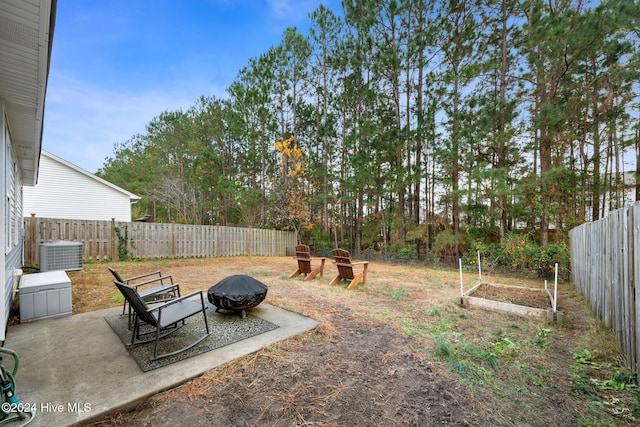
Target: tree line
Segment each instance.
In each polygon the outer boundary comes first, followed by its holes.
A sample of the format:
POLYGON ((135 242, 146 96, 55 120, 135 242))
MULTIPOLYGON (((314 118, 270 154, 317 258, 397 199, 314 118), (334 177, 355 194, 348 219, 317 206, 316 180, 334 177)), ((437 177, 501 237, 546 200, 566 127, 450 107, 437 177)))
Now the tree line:
POLYGON ((224 99, 204 95, 185 111, 163 111, 147 125, 145 132, 118 144, 97 175, 142 197, 134 209, 137 215, 151 214, 157 221, 297 229, 305 242, 328 247, 341 246, 356 252, 379 247, 415 255, 436 252, 457 255, 484 245, 499 245, 517 234, 539 245, 566 244, 569 229, 586 221, 595 220, 631 200, 640 200, 639 5, 636 0, 383 0, 344 0, 338 13, 321 5, 309 15, 311 24, 307 35, 288 27, 280 42, 239 70, 224 99))

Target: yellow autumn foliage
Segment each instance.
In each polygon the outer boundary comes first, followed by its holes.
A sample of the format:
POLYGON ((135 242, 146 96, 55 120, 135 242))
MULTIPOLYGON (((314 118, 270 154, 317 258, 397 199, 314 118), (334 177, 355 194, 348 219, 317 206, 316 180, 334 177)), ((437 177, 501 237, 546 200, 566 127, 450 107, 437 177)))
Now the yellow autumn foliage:
POLYGON ((286 139, 276 141, 274 145, 276 149, 281 155, 280 165, 288 169, 288 175, 292 177, 300 176, 304 175, 304 152, 295 142, 295 138, 293 135, 286 139))

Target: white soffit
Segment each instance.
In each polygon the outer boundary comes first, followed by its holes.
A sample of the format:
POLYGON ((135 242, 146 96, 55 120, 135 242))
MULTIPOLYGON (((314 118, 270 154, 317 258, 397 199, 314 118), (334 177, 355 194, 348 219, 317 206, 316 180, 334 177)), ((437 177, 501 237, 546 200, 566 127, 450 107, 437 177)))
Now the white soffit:
POLYGON ((57 0, 1 0, 0 5, 0 98, 4 105, 14 148, 25 185, 34 185, 36 181, 42 140, 42 131, 46 90, 55 19, 57 0))

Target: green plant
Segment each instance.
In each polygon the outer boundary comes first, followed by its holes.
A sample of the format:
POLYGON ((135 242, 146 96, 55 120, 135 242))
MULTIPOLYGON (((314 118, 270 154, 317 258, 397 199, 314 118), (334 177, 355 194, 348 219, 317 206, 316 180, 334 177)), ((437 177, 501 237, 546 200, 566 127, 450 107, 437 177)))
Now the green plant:
POLYGON ((546 340, 551 330, 546 328, 538 327, 538 331, 535 338, 532 341, 533 344, 537 346, 542 348, 546 348, 549 344, 550 343, 546 340))
POLYGON ((398 255, 399 259, 406 260, 413 260, 417 259, 417 250, 415 245, 407 245, 400 247, 398 251, 398 255))
POLYGON ((578 366, 582 366, 586 365, 594 369, 600 369, 603 365, 595 363, 591 360, 593 356, 589 350, 586 349, 582 350, 576 350, 572 352, 572 356, 574 360, 578 365, 578 366))
POLYGON ((454 256, 463 253, 466 249, 466 237, 462 234, 456 234, 451 230, 445 230, 436 235, 434 247, 435 247, 435 251, 441 255, 448 256, 454 256))
POLYGON ((118 259, 121 261, 125 261, 129 259, 129 254, 127 246, 128 242, 128 228, 125 224, 123 233, 120 227, 115 227, 115 230, 118 241, 117 249, 118 253, 118 259))
POLYGON ((622 391, 626 389, 633 388, 637 387, 637 375, 631 375, 623 372, 617 371, 613 379, 604 380, 598 383, 599 387, 604 390, 611 390, 622 391))
POLYGON ((458 373, 461 377, 466 378, 466 369, 464 363, 460 361, 458 357, 451 348, 442 338, 438 338, 436 341, 437 354, 447 361, 451 365, 452 369, 458 373))
POLYGON ((529 264, 529 255, 534 246, 530 238, 526 235, 518 233, 509 233, 502 239, 502 247, 506 255, 506 261, 511 268, 519 270, 527 269, 529 264))
POLYGON ((505 251, 501 245, 496 243, 486 243, 477 239, 476 241, 470 243, 468 251, 464 255, 464 262, 473 265, 477 263, 478 250, 481 256, 483 269, 488 268, 495 268, 493 267, 508 265, 508 257, 505 251))
POLYGON ((464 348, 465 353, 473 357, 481 360, 488 364, 488 365, 494 369, 498 367, 498 355, 491 351, 484 350, 472 345, 466 346, 464 348))
POLYGON ((554 276, 555 268, 555 264, 567 264, 571 258, 568 249, 563 245, 553 244, 549 244, 544 246, 533 248, 530 252, 530 258, 529 262, 531 266, 537 273, 540 278, 550 278, 554 276))
MULTIPOLYGON (((569 375, 573 382, 572 387, 577 394, 586 396, 592 400, 595 408, 599 411, 603 410, 615 416, 622 416, 637 421, 640 416, 640 393, 636 391, 638 383, 637 374, 632 374, 619 369, 615 370, 611 378, 602 380, 601 378, 611 374, 610 370, 615 365, 608 363, 604 364, 593 361, 594 355, 588 349, 572 351, 572 356, 575 362, 570 368, 569 375)), ((586 419, 581 425, 604 425, 602 424, 594 424, 586 419)))
POLYGON ((435 306, 429 311, 431 316, 438 316, 442 314, 442 310, 439 307, 435 306))
POLYGON ((510 352, 515 352, 519 350, 520 346, 512 341, 506 336, 501 336, 501 340, 492 344, 493 350, 497 355, 504 355, 510 352))
POLYGON ((410 294, 406 288, 402 287, 398 288, 389 292, 389 296, 394 300, 398 301, 410 296, 410 294))

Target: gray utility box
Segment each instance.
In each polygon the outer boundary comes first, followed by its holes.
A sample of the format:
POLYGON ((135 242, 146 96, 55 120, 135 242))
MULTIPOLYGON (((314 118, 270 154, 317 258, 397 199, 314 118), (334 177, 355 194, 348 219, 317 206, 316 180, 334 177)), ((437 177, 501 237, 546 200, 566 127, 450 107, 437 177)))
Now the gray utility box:
POLYGON ((70 279, 64 271, 51 271, 49 272, 29 274, 21 277, 19 288, 20 304, 20 317, 21 321, 59 317, 72 314, 72 307, 71 284, 70 279))
POLYGON ((83 266, 83 248, 81 242, 65 241, 56 241, 54 242, 44 243, 40 244, 39 251, 39 257, 40 271, 43 272, 58 270, 82 270, 83 266))

